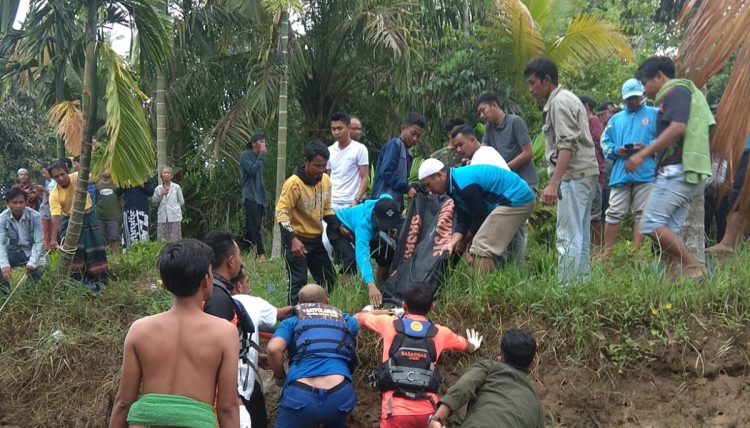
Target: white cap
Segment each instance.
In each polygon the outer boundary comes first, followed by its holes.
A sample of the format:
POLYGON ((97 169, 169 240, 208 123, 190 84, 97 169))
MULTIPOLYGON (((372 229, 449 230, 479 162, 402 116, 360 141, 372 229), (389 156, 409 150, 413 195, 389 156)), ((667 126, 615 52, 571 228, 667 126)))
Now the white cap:
POLYGON ((434 174, 443 170, 445 166, 440 160, 433 158, 428 158, 422 162, 419 168, 418 173, 418 179, 422 180, 434 174))

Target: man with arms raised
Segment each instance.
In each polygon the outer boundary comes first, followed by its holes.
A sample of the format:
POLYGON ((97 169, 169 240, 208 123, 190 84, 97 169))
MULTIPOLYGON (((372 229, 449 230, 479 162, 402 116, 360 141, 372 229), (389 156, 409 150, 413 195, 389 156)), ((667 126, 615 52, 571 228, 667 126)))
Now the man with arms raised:
POLYGON ((110 427, 144 426, 197 427, 214 427, 218 424, 212 403, 217 403, 218 423, 220 427, 239 428, 236 382, 239 347, 236 328, 225 321, 204 313, 201 307, 213 290, 211 270, 212 250, 205 244, 196 240, 184 240, 165 245, 160 253, 158 263, 160 275, 166 289, 175 295, 175 302, 169 311, 137 320, 131 327, 125 339, 121 381, 110 419, 110 427))
POLYGON ((282 322, 267 347, 268 359, 277 384, 283 386, 276 423, 276 428, 311 428, 323 425, 327 427, 346 427, 346 419, 357 403, 357 397, 351 383, 351 377, 356 355, 356 338, 359 328, 357 320, 329 304, 325 290, 317 284, 307 284, 299 292, 298 299, 300 303, 295 308, 296 315, 282 322), (286 351, 289 357, 289 373, 284 370, 283 356, 286 351))

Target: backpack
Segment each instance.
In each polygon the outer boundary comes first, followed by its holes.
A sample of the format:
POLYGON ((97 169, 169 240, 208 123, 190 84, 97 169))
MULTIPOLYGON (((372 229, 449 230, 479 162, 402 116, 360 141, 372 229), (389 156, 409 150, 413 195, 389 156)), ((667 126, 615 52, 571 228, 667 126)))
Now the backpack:
POLYGON ((356 338, 349 330, 342 313, 339 309, 326 304, 314 303, 298 304, 295 308, 297 320, 293 333, 292 345, 289 349, 290 353, 290 364, 298 362, 304 358, 313 355, 324 358, 332 358, 346 360, 352 372, 356 363, 356 338))
POLYGON ((438 332, 437 326, 428 321, 420 321, 402 318, 394 320, 394 327, 397 333, 389 350, 389 359, 378 367, 374 373, 376 385, 381 392, 394 391, 394 395, 409 399, 426 399, 431 397, 426 393, 438 393, 442 378, 435 366, 437 355, 434 339, 438 332))

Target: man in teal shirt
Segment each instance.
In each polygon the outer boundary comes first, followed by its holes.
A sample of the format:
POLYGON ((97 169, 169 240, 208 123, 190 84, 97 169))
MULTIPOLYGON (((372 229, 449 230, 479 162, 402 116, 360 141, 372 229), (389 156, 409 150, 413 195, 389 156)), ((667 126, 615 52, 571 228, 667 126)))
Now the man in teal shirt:
POLYGON ((243 151, 240 157, 240 169, 242 181, 242 194, 245 211, 245 233, 240 244, 242 248, 250 245, 255 248, 257 257, 260 261, 265 259, 265 251, 263 243, 261 230, 264 213, 268 203, 264 182, 264 164, 267 153, 266 137, 260 133, 255 133, 247 145, 247 150, 243 151))
POLYGON ((376 285, 370 260, 371 256, 371 249, 375 249, 374 256, 378 265, 378 279, 384 280, 388 273, 388 269, 392 261, 395 250, 378 235, 382 233, 389 234, 400 226, 401 222, 400 211, 394 199, 389 194, 384 194, 375 200, 368 200, 357 206, 340 210, 335 213, 342 226, 338 229, 329 228, 328 235, 330 241, 335 250, 340 253, 344 262, 344 273, 350 274, 359 270, 361 277, 367 286, 371 304, 377 308, 382 302, 382 295, 376 285))

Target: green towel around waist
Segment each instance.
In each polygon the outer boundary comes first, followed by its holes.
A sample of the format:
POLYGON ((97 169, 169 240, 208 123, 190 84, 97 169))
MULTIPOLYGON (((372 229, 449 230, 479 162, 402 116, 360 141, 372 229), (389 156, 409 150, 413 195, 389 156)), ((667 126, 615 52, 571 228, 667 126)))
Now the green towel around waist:
POLYGON ((208 404, 189 398, 175 395, 153 394, 147 394, 140 397, 130 408, 127 419, 128 424, 151 426, 163 426, 193 428, 215 428, 218 423, 212 406, 208 404))

